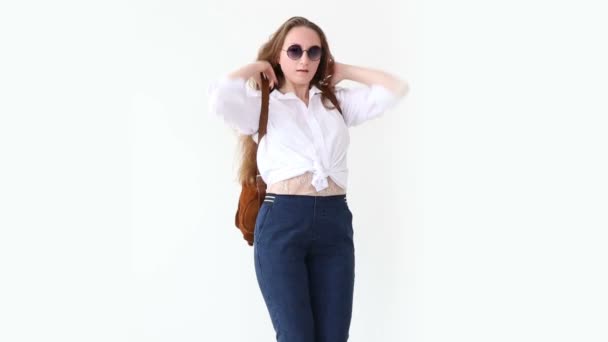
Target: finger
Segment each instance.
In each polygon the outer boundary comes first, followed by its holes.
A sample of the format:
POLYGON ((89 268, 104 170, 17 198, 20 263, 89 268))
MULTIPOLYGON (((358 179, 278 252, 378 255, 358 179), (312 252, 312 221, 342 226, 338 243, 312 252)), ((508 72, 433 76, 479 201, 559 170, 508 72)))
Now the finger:
POLYGON ((266 79, 270 82, 272 82, 274 79, 274 77, 272 77, 272 74, 268 73, 266 74, 264 75, 266 75, 266 79))
POLYGON ((261 80, 259 76, 255 76, 253 77, 255 82, 260 89, 262 85, 262 84, 261 80))
POLYGON ((265 73, 261 73, 259 86, 260 88, 261 89, 264 83, 264 82, 268 82, 269 81, 268 77, 265 73))
POLYGON ((272 72, 272 77, 275 84, 278 84, 278 79, 275 73, 274 74, 274 69, 272 72))

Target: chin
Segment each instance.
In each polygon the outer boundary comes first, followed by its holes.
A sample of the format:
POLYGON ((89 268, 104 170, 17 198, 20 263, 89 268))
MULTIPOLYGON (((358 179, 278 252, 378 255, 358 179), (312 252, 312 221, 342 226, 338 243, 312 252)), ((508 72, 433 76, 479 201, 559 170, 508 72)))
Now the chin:
POLYGON ((290 81, 295 84, 302 85, 309 83, 310 83, 313 77, 308 77, 308 75, 296 75, 292 77, 291 76, 290 81))

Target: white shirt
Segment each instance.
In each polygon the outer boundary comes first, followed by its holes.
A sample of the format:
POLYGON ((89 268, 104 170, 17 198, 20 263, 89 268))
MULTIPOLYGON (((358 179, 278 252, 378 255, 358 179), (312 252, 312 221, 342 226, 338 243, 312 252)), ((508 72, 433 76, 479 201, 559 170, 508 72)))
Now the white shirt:
MULTIPOLYGON (((283 94, 276 90, 270 92, 267 133, 258 143, 257 162, 261 177, 268 185, 309 172, 313 173, 312 184, 318 192, 328 187, 328 176, 343 189, 347 188, 348 169, 347 164, 347 152, 350 140, 348 128, 378 117, 400 99, 382 85, 372 85, 353 88, 344 88, 336 87, 336 96, 340 104, 343 115, 336 109, 329 110, 322 105, 321 92, 315 85, 309 91, 309 107, 292 92, 283 94)), ((255 136, 258 130, 261 102, 261 92, 248 86, 246 80, 241 78, 231 80, 225 76, 210 84, 208 89, 210 113, 222 118, 226 124, 243 134, 255 136)))

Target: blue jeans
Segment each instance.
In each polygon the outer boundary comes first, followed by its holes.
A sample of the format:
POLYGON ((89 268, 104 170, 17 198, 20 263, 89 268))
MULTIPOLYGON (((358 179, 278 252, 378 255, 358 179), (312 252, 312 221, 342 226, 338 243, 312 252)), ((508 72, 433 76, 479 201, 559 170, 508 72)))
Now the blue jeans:
POLYGON ((280 342, 344 342, 348 340, 352 311, 355 269, 352 218, 352 214, 347 204, 346 195, 320 196, 272 194, 268 192, 258 214, 254 234, 254 257, 256 276, 276 334, 276 340, 280 342))

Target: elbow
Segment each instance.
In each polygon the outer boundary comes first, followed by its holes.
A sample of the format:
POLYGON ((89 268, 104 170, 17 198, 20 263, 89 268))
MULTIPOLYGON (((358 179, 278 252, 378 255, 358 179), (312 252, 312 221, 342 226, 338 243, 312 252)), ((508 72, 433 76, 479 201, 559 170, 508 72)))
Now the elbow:
POLYGON ((391 92, 394 96, 394 97, 399 99, 406 96, 409 92, 410 88, 408 83, 404 80, 397 78, 393 77, 393 78, 390 82, 386 83, 385 88, 391 92))

